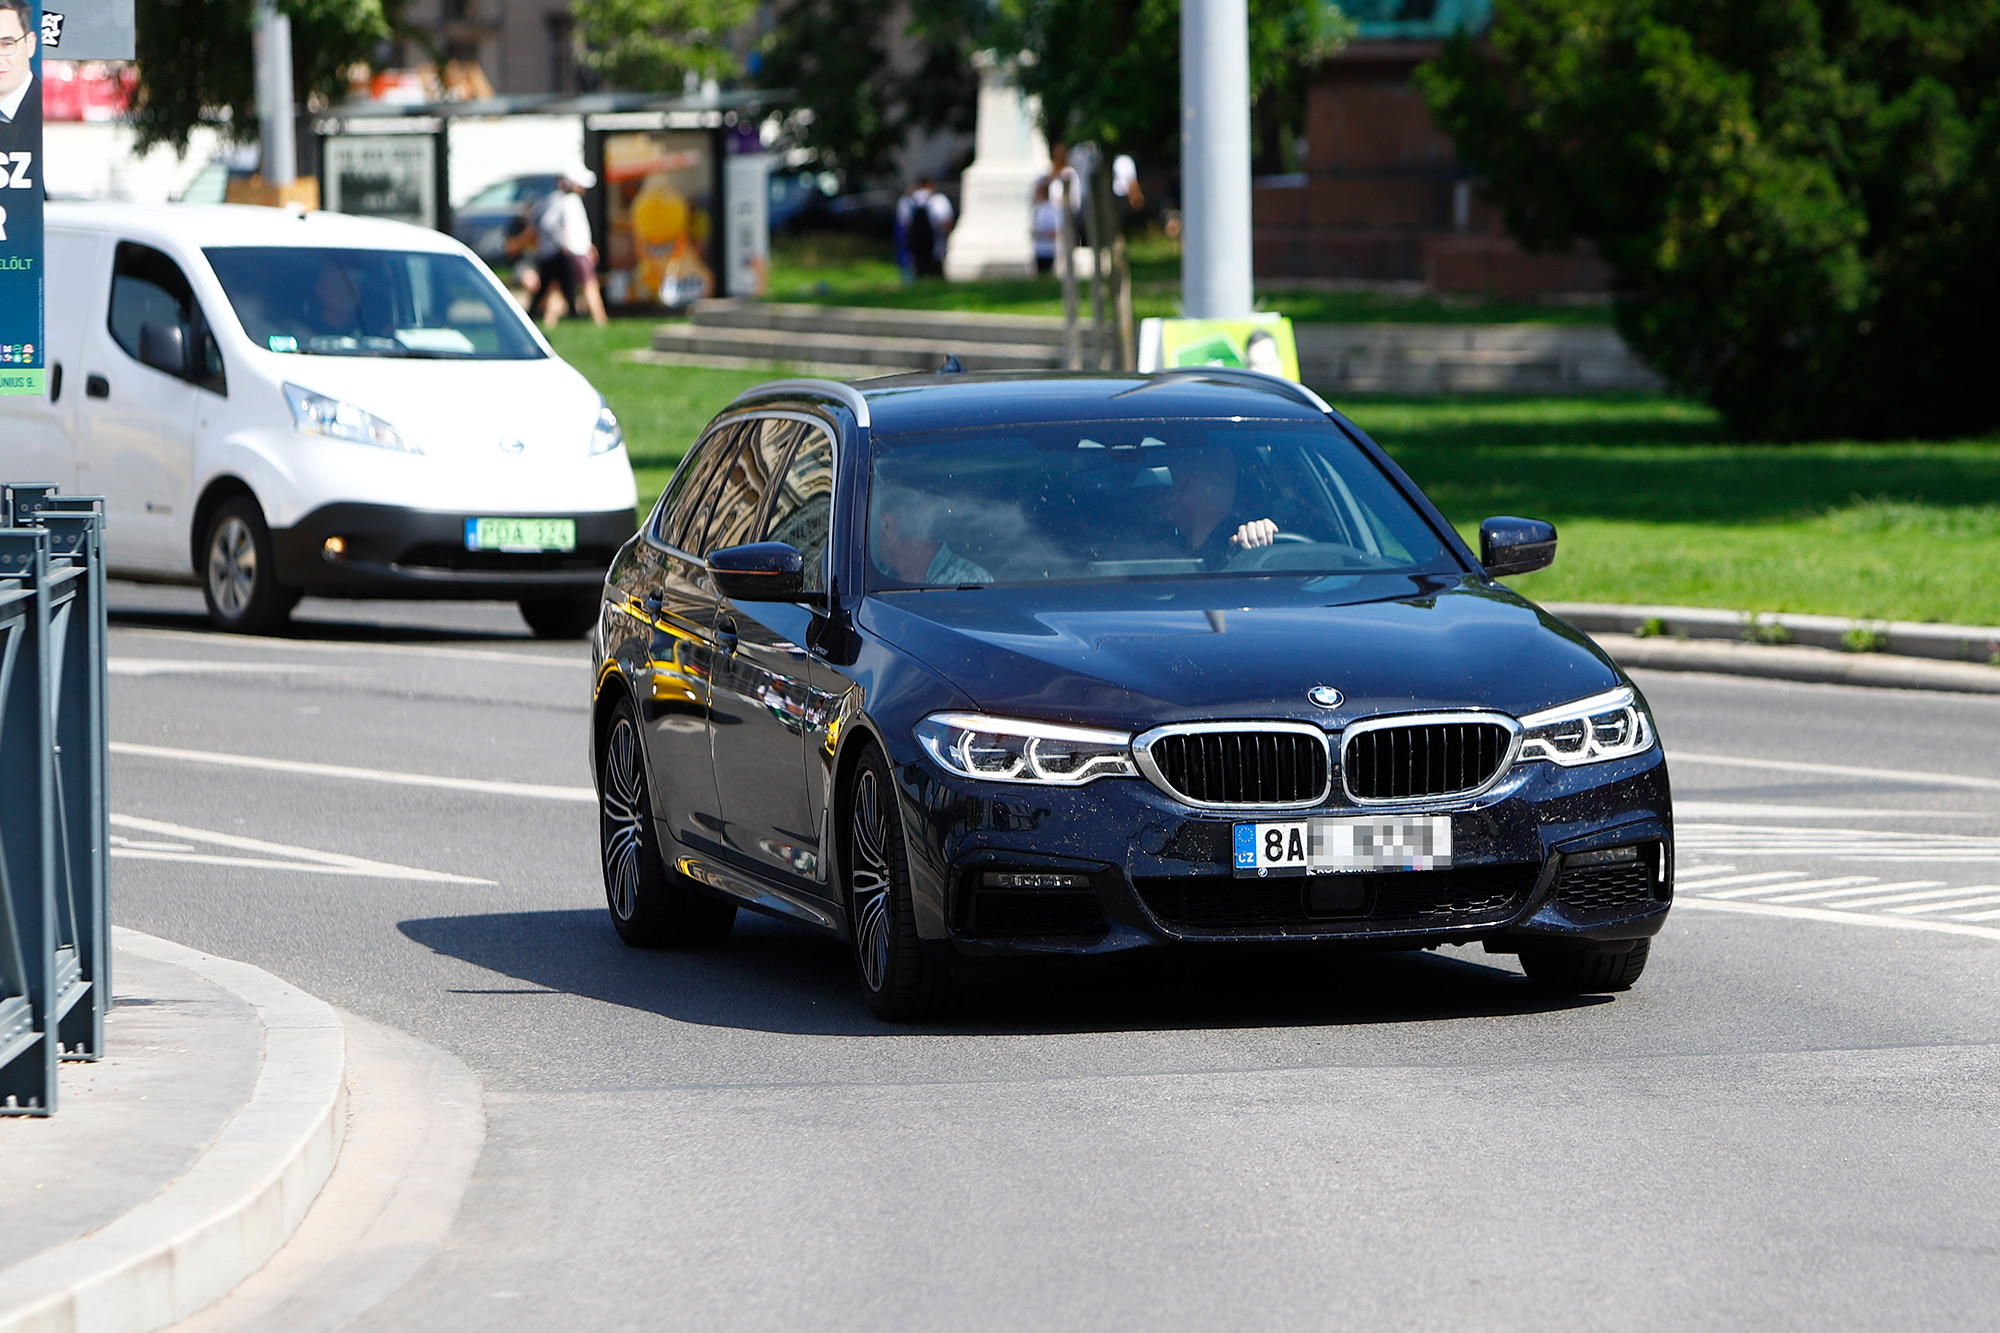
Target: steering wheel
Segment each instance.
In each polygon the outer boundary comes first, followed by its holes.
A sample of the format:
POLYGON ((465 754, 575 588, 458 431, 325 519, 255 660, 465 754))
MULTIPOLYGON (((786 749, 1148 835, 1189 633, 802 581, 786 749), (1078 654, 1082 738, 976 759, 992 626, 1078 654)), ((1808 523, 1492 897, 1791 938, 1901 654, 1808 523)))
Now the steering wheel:
MULTIPOLYGON (((1322 542, 1298 534, 1280 532, 1272 545, 1246 549, 1238 552, 1229 559, 1225 567, 1238 570, 1257 570, 1269 567, 1286 553, 1283 548, 1297 543, 1317 547, 1313 555, 1324 559, 1326 564, 1336 569, 1345 569, 1368 564, 1371 558, 1363 551, 1346 543, 1322 542)), ((1288 564, 1280 564, 1279 568, 1298 568, 1288 564)))

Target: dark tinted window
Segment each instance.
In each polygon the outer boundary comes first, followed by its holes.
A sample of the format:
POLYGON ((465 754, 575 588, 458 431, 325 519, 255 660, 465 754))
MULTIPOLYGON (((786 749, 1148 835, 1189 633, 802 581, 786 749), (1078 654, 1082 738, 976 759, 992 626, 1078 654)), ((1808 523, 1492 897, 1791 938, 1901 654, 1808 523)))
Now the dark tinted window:
POLYGON ((1157 419, 1077 422, 994 431, 970 430, 883 439, 872 461, 868 537, 870 585, 885 588, 1161 577, 1444 572, 1460 568, 1436 532, 1363 452, 1331 423, 1157 419))
POLYGON ((763 539, 791 544, 805 556, 805 590, 817 592, 826 590, 825 553, 830 533, 834 470, 833 442, 825 430, 804 425, 803 436, 778 485, 763 539))
POLYGON ((460 254, 296 247, 225 247, 204 251, 251 342, 275 352, 321 355, 523 360, 543 358, 516 304, 490 282, 483 269, 460 254))
POLYGON ((743 445, 723 481, 712 526, 704 539, 704 552, 756 541, 761 530, 761 522, 768 501, 792 447, 805 428, 799 421, 763 417, 743 424, 743 445))
POLYGON ((714 482, 717 472, 730 461, 740 435, 740 428, 732 424, 713 431, 693 449, 678 468, 663 501, 654 536, 661 542, 692 554, 697 553, 714 505, 714 482))
POLYGON ((183 377, 219 393, 225 390, 222 355, 209 332, 187 278, 173 259, 154 248, 126 241, 117 247, 107 326, 118 346, 136 360, 139 356, 141 330, 147 323, 179 328, 194 362, 183 377))

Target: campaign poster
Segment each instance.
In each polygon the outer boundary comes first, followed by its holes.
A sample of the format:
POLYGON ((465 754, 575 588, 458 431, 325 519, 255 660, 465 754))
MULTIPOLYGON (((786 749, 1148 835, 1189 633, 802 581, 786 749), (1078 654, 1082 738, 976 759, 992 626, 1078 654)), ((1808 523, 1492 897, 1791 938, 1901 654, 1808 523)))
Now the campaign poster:
POLYGON ((0 395, 41 394, 45 388, 42 147, 41 15, 39 5, 29 0, 24 24, 22 8, 0 3, 0 395))
POLYGON ((437 137, 431 134, 353 134, 330 136, 323 141, 323 167, 326 211, 395 220, 425 227, 437 226, 436 165, 437 137))
POLYGON ((1294 333, 1290 321, 1273 314, 1233 320, 1147 319, 1141 331, 1140 370, 1147 371, 1179 367, 1213 367, 1254 370, 1295 381, 1300 377, 1294 333))
POLYGON ((607 133, 602 147, 608 235, 602 243, 605 299, 612 305, 658 305, 678 310, 717 292, 717 282, 708 257, 714 224, 714 164, 712 135, 705 131, 637 131, 607 133))

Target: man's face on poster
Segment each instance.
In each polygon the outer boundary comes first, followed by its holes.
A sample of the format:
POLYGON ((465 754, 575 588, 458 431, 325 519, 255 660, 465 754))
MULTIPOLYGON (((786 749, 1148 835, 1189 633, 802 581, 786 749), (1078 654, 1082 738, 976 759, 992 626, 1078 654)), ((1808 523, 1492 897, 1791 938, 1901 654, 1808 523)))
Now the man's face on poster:
POLYGON ((0 7, 0 98, 12 94, 24 84, 30 75, 32 59, 35 53, 35 34, 25 28, 21 11, 8 7, 0 7))

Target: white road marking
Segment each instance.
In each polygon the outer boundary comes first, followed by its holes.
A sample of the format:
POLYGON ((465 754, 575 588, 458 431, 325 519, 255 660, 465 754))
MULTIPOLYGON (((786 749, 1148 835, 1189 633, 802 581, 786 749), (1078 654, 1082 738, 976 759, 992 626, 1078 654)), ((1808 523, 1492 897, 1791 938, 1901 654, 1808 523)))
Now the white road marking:
MULTIPOLYGON (((1875 883, 1876 877, 1867 876, 1847 877, 1787 883, 1782 886, 1787 892, 1809 889, 1828 889, 1875 883)), ((1769 893, 1773 887, 1770 883, 1751 887, 1730 889, 1711 894, 1706 892, 1706 884, 1698 884, 1694 887, 1705 896, 1726 899, 1754 896, 1769 893)), ((1786 901, 1795 901, 1819 895, 1806 894, 1786 901)))
POLYGON ((491 650, 405 644, 363 643, 240 635, 223 636, 197 632, 112 626, 113 638, 128 636, 157 638, 202 644, 210 648, 224 646, 291 651, 425 657, 453 660, 489 661, 524 665, 590 668, 588 658, 557 657, 544 653, 519 653, 491 650))
POLYGON ((1974 819, 1987 817, 1979 813, 1877 808, 1850 808, 1707 801, 1675 801, 1673 810, 1677 818, 1694 819, 1828 818, 1879 818, 1974 819))
MULTIPOLYGON (((1913 907, 1889 908, 1890 913, 1897 915, 1910 915, 1933 912, 1948 912, 1970 907, 1987 906, 2000 902, 2000 894, 1989 893, 1978 896, 1939 903, 1935 902, 1913 907)), ((1995 886, 1981 886, 1990 888, 1995 886)))
POLYGON ((1866 897, 1846 901, 1838 905, 1844 910, 1853 910, 1865 907, 1883 906, 1947 898, 1967 891, 1961 887, 1941 888, 1866 897))
POLYGON ((1866 778, 1879 781, 2000 791, 2000 779, 1795 761, 1765 760, 1675 751, 1669 753, 1670 762, 1733 767, 1829 776, 1866 778))
POLYGON ((1770 872, 1735 875, 1701 881, 1700 887, 1705 890, 1709 888, 1751 884, 1770 885, 1775 881, 1798 880, 1806 878, 1806 872, 1770 872))
POLYGON ((1738 901, 1721 901, 1696 897, 1677 899, 1677 906, 1688 910, 1726 912, 1866 926, 1947 933, 2000 941, 2000 928, 1911 917, 1901 917, 1800 906, 1790 906, 1738 901))
POLYGON ((144 677, 159 675, 202 674, 233 674, 256 675, 291 674, 323 674, 333 668, 311 665, 191 659, 108 657, 106 667, 108 675, 144 677))
POLYGON ((123 848, 150 851, 167 851, 190 852, 195 850, 193 845, 185 843, 130 839, 114 834, 109 837, 113 849, 123 848))
POLYGON ((1680 828, 1676 846, 1684 853, 1727 856, 1782 855, 1789 857, 1826 857, 1849 860, 1892 860, 1908 862, 2000 862, 2000 836, 1911 833, 1769 825, 1687 824, 1680 828))
POLYGON ((276 843, 116 813, 108 817, 113 827, 179 838, 191 843, 200 843, 263 854, 257 857, 223 857, 218 855, 153 849, 159 845, 112 847, 113 857, 356 876, 493 886, 495 881, 387 863, 349 855, 276 843))
POLYGON ((1884 883, 1869 876, 1854 881, 1867 886, 1823 892, 1788 894, 1764 899, 1773 903, 1788 903, 1810 901, 1827 901, 1827 905, 1845 907, 1846 903, 1830 901, 1895 891, 1939 887, 1943 885, 1943 881, 1908 881, 1884 883))
POLYGON ((1738 869, 1733 865, 1706 865, 1689 867, 1676 867, 1676 880, 1684 883, 1723 874, 1738 869))
POLYGON ((1976 922, 1996 919, 2000 919, 2000 910, 1994 910, 1956 916, 1955 920, 1970 922, 1976 922))
POLYGON ((596 793, 590 788, 464 778, 275 759, 218 752, 199 751, 115 741, 108 746, 113 754, 320 777, 580 803, 595 803, 596 793))

